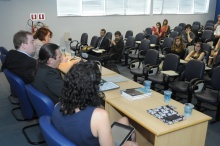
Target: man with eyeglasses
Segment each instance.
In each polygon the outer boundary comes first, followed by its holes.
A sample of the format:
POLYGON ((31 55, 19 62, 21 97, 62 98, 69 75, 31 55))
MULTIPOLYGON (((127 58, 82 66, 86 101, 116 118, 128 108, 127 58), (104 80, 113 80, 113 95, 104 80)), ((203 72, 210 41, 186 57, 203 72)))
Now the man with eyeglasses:
POLYGON ((27 31, 23 31, 21 30, 14 35, 13 40, 15 50, 11 50, 7 53, 5 61, 2 66, 2 70, 7 69, 9 70, 20 77, 25 83, 29 83, 33 82, 34 75, 36 70, 36 61, 33 57, 35 53, 36 49, 35 48, 35 44, 34 39, 31 33, 27 31))

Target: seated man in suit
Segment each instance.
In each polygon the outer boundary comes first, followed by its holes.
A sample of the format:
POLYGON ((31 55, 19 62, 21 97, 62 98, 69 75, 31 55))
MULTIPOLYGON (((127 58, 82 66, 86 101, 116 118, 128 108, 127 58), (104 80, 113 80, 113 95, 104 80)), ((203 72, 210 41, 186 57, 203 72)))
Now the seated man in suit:
POLYGON ((34 39, 31 33, 27 31, 19 31, 14 35, 13 40, 14 46, 16 50, 11 50, 7 53, 5 61, 3 65, 2 66, 2 70, 7 69, 9 70, 20 77, 25 83, 31 83, 33 80, 36 69, 36 61, 33 57, 36 51, 34 39))
POLYGON ((59 46, 58 46, 55 44, 49 43, 42 46, 39 52, 39 56, 38 61, 37 71, 34 79, 33 86, 41 92, 50 97, 55 104, 58 102, 58 99, 61 95, 61 91, 63 84, 63 79, 60 73, 57 68, 61 62, 62 58, 62 55, 59 46))
POLYGON ((111 60, 111 56, 114 54, 117 60, 118 57, 120 57, 123 47, 124 49, 124 44, 123 40, 121 36, 121 32, 120 31, 116 31, 115 34, 115 41, 114 39, 111 43, 111 46, 109 52, 98 57, 91 55, 86 54, 88 53, 82 53, 82 57, 86 59, 93 60, 97 60, 101 62, 102 62, 102 64, 106 62, 107 61, 111 60))
POLYGON ((106 31, 105 29, 101 29, 100 33, 100 37, 98 39, 96 43, 95 48, 101 49, 105 49, 108 53, 109 49, 109 44, 110 44, 109 40, 105 37, 106 31))
POLYGON ((193 45, 193 44, 195 40, 195 35, 191 30, 191 25, 189 24, 187 24, 185 28, 186 28, 186 30, 182 32, 181 36, 182 36, 183 41, 186 46, 193 45))

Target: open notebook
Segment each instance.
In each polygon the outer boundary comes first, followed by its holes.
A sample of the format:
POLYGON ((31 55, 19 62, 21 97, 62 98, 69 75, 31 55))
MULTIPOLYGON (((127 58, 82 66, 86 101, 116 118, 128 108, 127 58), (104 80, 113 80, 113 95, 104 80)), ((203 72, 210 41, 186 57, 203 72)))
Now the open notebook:
POLYGON ((116 84, 112 82, 108 82, 102 79, 100 85, 100 91, 105 91, 119 88, 120 87, 116 84))

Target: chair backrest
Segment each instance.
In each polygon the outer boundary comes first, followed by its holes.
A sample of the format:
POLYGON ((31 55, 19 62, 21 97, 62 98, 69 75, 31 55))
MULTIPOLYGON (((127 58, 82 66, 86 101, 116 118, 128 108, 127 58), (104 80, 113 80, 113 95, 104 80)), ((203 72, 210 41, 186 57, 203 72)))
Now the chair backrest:
POLYGON ((153 35, 149 36, 148 40, 149 39, 151 44, 159 45, 157 44, 159 44, 159 40, 157 35, 153 35))
POLYGON ((220 66, 216 66, 218 67, 214 68, 211 81, 211 86, 214 88, 212 89, 219 90, 220 90, 220 76, 219 78, 220 72, 220 66))
POLYGON ((214 20, 208 20, 207 19, 206 24, 208 23, 210 23, 214 24, 214 20))
POLYGON ((198 21, 194 21, 192 25, 198 25, 200 30, 201 27, 201 23, 198 21))
POLYGON ((111 32, 107 32, 105 36, 106 38, 112 40, 112 33, 111 32))
POLYGON ((214 26, 214 24, 209 22, 204 25, 206 26, 214 26))
POLYGON ((91 40, 90 45, 91 46, 95 47, 96 43, 98 39, 98 36, 93 36, 91 40))
POLYGON ((178 55, 170 53, 166 55, 164 61, 162 68, 163 71, 170 70, 177 71, 180 63, 180 59, 178 55))
POLYGON ((202 36, 201 37, 201 41, 204 42, 211 41, 213 39, 213 35, 214 35, 212 30, 204 30, 202 36))
POLYGON ((202 43, 204 44, 202 45, 205 52, 206 63, 208 63, 208 60, 211 53, 212 47, 208 44, 206 43, 202 43))
POLYGON ((52 100, 50 98, 39 91, 30 84, 26 84, 28 85, 25 85, 25 88, 28 96, 39 118, 40 117, 45 115, 52 116, 53 108, 54 110, 54 104, 52 100))
POLYGON ((39 121, 41 129, 42 132, 45 140, 48 146, 76 146, 73 142, 68 139, 57 130, 54 126, 51 120, 51 117, 49 116, 42 116, 39 121))
POLYGON ((214 27, 212 26, 206 26, 205 25, 204 30, 210 30, 214 31, 214 27))
POLYGON ((87 45, 88 39, 88 34, 87 33, 83 33, 81 36, 80 44, 81 43, 83 45, 87 45))
POLYGON ((192 25, 191 27, 192 31, 194 28, 194 30, 198 30, 199 32, 199 25, 192 25))
POLYGON ((129 36, 127 39, 126 44, 125 42, 125 47, 134 47, 135 45, 135 40, 133 36, 129 36))
POLYGON ((138 33, 135 37, 135 41, 142 41, 144 38, 144 34, 142 33, 138 33))
POLYGON ((157 50, 153 49, 149 49, 146 54, 145 57, 144 62, 145 66, 147 64, 153 65, 157 65, 159 62, 159 52, 157 50))
POLYGON ((196 60, 191 60, 186 64, 185 73, 185 79, 186 81, 190 81, 195 78, 202 79, 203 79, 205 67, 205 65, 202 61, 196 60))
POLYGON ((129 36, 133 36, 133 31, 132 30, 128 30, 125 35, 125 38, 128 38, 129 36))
POLYGON ((173 38, 173 39, 178 36, 179 33, 176 31, 172 31, 169 36, 169 38, 173 38))
POLYGON ((153 28, 147 27, 144 32, 145 32, 145 37, 148 38, 149 38, 150 35, 152 35, 152 29, 153 28))
POLYGON ((2 55, 4 54, 0 55, 0 59, 2 64, 4 64, 6 56, 7 55, 2 55))
POLYGON ((161 49, 166 48, 164 47, 168 48, 172 48, 171 47, 173 43, 173 38, 169 38, 167 37, 165 38, 164 39, 162 46, 161 44, 161 49))
POLYGON ((0 47, 0 54, 2 55, 6 55, 8 52, 8 50, 3 47, 0 47))
POLYGON ((146 51, 150 49, 150 40, 146 39, 143 39, 141 42, 140 47, 139 45, 139 50, 143 50, 146 51))
POLYGON ((9 83, 11 88, 13 91, 13 92, 18 99, 20 104, 21 110, 22 116, 23 114, 24 119, 32 119, 34 115, 34 111, 30 101, 27 95, 25 88, 25 84, 23 80, 19 77, 7 69, 4 69, 3 71, 9 83))
POLYGON ((179 26, 183 27, 182 28, 182 30, 185 30, 186 24, 187 23, 179 23, 179 26))
POLYGON ((177 35, 180 35, 182 31, 183 30, 181 26, 176 26, 175 28, 174 26, 174 31, 176 31, 180 34, 177 35))

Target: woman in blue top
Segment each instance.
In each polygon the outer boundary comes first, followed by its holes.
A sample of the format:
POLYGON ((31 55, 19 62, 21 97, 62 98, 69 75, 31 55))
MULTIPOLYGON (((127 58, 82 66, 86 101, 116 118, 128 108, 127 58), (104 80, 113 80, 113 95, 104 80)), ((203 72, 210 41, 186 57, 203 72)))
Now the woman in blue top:
MULTIPOLYGON (((97 107, 100 105, 99 86, 101 78, 101 74, 99 70, 98 66, 94 61, 84 62, 82 61, 77 64, 73 66, 67 74, 64 80, 64 84, 60 101, 55 107, 52 117, 52 121, 55 127, 66 137, 72 141, 78 146, 114 146, 114 141, 111 134, 111 127, 108 114, 105 110, 97 107)), ((123 146, 136 146, 137 144, 131 141, 128 141, 123 144, 123 146)), ((129 125, 128 119, 124 117, 118 121, 123 124, 129 125)), ((132 135, 132 140, 135 140, 135 135, 132 135)))

